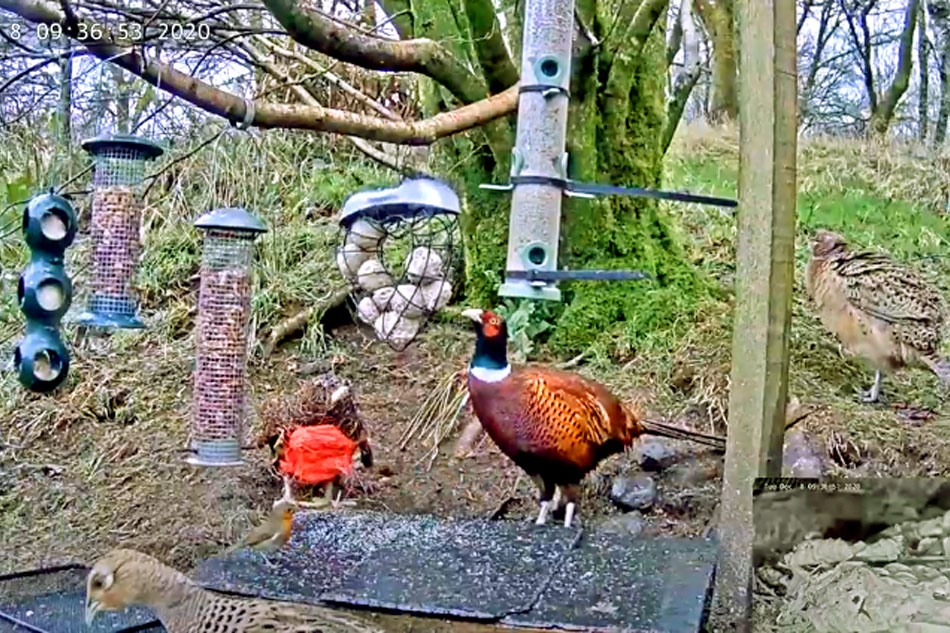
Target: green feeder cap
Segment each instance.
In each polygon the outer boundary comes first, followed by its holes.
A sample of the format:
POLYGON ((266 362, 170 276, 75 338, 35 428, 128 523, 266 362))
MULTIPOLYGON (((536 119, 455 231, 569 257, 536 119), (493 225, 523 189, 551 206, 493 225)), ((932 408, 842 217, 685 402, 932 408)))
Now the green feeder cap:
POLYGON ((201 229, 215 229, 237 231, 244 231, 252 233, 262 233, 267 231, 266 225, 259 219, 244 209, 235 207, 236 208, 224 208, 213 210, 199 217, 195 222, 195 226, 201 229))
POLYGON ((160 145, 145 138, 126 134, 115 134, 113 135, 101 135, 84 141, 81 145, 83 149, 93 155, 103 154, 111 150, 125 149, 134 153, 131 158, 153 159, 162 155, 164 151, 160 145))

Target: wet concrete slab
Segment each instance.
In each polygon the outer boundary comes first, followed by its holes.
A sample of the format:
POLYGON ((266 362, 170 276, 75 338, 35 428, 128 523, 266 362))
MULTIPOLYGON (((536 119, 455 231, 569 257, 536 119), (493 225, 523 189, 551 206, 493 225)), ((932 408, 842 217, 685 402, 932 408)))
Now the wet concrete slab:
POLYGON ((554 525, 536 526, 528 522, 441 519, 429 516, 392 515, 372 512, 300 512, 295 520, 295 533, 285 550, 268 556, 246 551, 203 561, 191 575, 208 588, 277 599, 315 603, 324 602, 395 610, 408 613, 452 616, 512 626, 596 631, 685 633, 700 632, 704 603, 709 590, 717 545, 705 540, 628 537, 554 525))

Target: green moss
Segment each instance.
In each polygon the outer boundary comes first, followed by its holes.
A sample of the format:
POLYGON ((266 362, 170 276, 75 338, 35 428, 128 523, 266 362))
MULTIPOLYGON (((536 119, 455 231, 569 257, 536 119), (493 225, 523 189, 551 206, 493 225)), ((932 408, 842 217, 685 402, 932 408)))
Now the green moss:
MULTIPOLYGON (((634 348, 647 337, 672 336, 675 322, 691 317, 701 299, 711 293, 711 286, 687 259, 677 222, 662 211, 658 204, 648 199, 616 196, 592 202, 572 199, 565 208, 563 227, 562 265, 572 268, 636 269, 650 273, 656 280, 636 282, 577 282, 564 289, 565 306, 549 343, 556 352, 577 352, 591 347, 634 348)), ((580 67, 578 98, 572 106, 569 134, 572 178, 620 185, 658 187, 662 179, 662 153, 658 143, 665 116, 663 76, 655 71, 663 54, 662 28, 657 28, 637 61, 597 59, 594 55, 577 60, 580 67), (605 85, 616 91, 620 86, 625 93, 610 92, 605 85)))

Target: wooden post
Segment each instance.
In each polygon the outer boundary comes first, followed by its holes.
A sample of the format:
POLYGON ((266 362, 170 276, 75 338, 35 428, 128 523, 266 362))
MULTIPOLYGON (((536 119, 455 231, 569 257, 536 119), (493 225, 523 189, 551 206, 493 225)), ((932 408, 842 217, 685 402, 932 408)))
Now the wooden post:
POLYGON ((729 426, 720 514, 721 552, 716 574, 713 620, 715 631, 748 631, 751 604, 753 523, 752 510, 752 483, 756 476, 780 476, 787 390, 788 340, 794 273, 794 238, 796 203, 797 99, 796 60, 796 0, 739 0, 740 69, 739 94, 740 155, 736 301, 734 324, 729 426))

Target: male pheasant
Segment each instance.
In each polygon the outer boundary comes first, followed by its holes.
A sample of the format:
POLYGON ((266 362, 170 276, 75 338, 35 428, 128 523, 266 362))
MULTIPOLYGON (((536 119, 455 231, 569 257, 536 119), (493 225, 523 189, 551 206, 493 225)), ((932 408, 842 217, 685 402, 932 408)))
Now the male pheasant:
POLYGON ((552 501, 556 508, 562 494, 567 501, 564 524, 569 527, 574 514, 581 480, 606 457, 623 451, 641 435, 650 434, 691 440, 721 448, 725 445, 724 439, 645 420, 635 408, 622 403, 604 386, 575 374, 542 367, 522 366, 511 367, 507 359, 507 328, 503 318, 491 311, 469 309, 461 314, 474 320, 477 338, 475 352, 468 371, 468 387, 475 415, 498 447, 534 480, 539 489, 540 510, 536 523, 545 524, 552 501))
POLYGON ((200 631, 226 633, 383 633, 380 629, 364 620, 323 607, 232 596, 204 589, 183 574, 140 552, 128 549, 115 549, 98 560, 88 575, 86 586, 85 619, 89 626, 101 611, 121 611, 132 605, 144 606, 154 611, 168 633, 194 633, 200 631))
POLYGON ((884 253, 850 251, 844 236, 820 229, 815 236, 812 247, 813 256, 806 269, 805 282, 806 291, 816 306, 823 325, 837 336, 848 352, 867 361, 876 371, 873 386, 862 398, 866 403, 879 400, 883 372, 915 365, 925 366, 935 373, 945 384, 950 385, 950 363, 938 354, 943 328, 947 321, 947 314, 939 293, 914 270, 896 262, 884 253))

